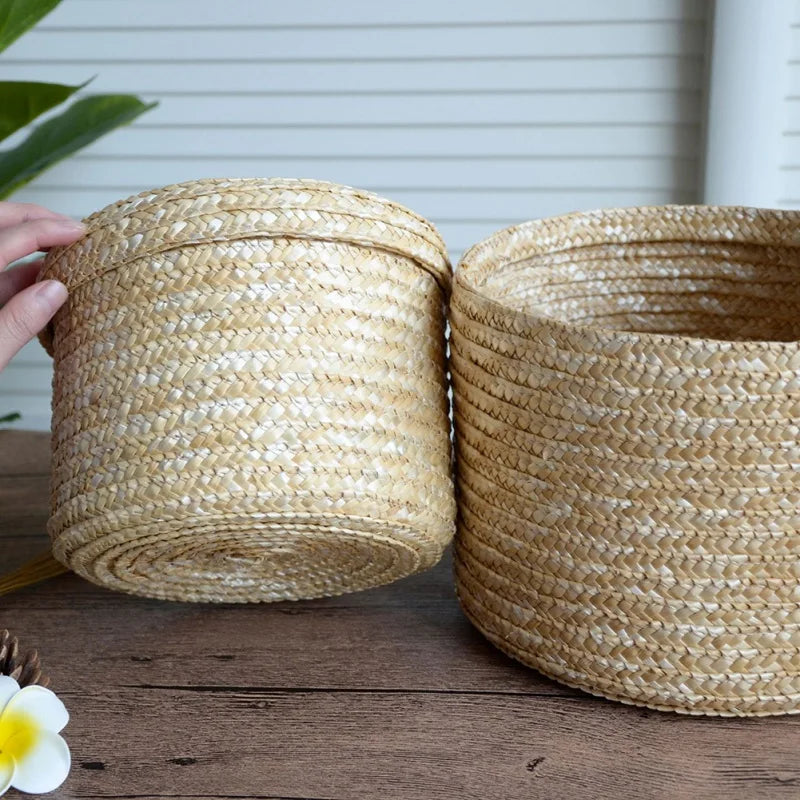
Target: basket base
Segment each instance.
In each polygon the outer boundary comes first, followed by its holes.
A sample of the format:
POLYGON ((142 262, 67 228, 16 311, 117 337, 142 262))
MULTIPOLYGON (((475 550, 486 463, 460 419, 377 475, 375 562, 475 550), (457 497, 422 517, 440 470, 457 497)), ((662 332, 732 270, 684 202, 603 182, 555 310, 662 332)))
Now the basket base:
POLYGON ((119 530, 79 543, 67 531, 53 542, 53 552, 60 561, 85 579, 111 589, 158 599, 197 602, 266 602, 317 598, 357 591, 388 583, 431 566, 442 556, 441 544, 421 540, 419 532, 391 524, 353 518, 265 515, 265 519, 208 519, 200 521, 175 520, 119 530))
POLYGON ((500 633, 489 626, 479 615, 491 614, 465 588, 462 582, 457 579, 457 594, 462 611, 476 629, 492 644, 508 656, 552 680, 595 696, 629 705, 693 716, 742 717, 759 717, 798 714, 800 710, 800 697, 760 697, 754 698, 670 696, 653 689, 651 697, 645 696, 639 686, 628 688, 603 677, 569 669, 539 653, 517 647, 500 633))

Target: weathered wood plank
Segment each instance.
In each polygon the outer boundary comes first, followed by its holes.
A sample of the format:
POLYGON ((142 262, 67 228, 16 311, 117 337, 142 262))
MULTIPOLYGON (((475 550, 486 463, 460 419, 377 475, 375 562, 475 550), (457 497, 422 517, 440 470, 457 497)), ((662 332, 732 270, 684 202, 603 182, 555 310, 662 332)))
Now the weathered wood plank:
POLYGON ((48 433, 36 433, 5 429, 0 431, 0 477, 11 475, 49 475, 50 467, 50 437, 48 433))
POLYGON ((421 691, 461 690, 575 696, 577 692, 548 681, 499 653, 474 630, 460 612, 452 590, 449 559, 434 571, 379 589, 325 600, 268 605, 220 606, 168 603, 120 595, 97 588, 74 576, 64 576, 3 598, 0 614, 0 627, 13 627, 29 646, 39 648, 54 685, 65 691, 76 691, 87 684, 135 684, 197 686, 267 686, 282 689, 411 689, 421 691), (76 673, 76 641, 87 655, 76 673))
MULTIPOLYGON (((46 535, 46 524, 49 508, 49 475, 32 474, 27 476, 7 475, 0 475, 0 544, 5 545, 9 537, 23 537, 41 539, 46 535)), ((6 560, 4 547, 0 547, 0 570, 4 567, 6 560)))
POLYGON ((279 692, 255 688, 222 690, 90 686, 64 697, 74 711, 68 737, 76 755, 76 769, 62 796, 164 796, 204 794, 229 797, 290 797, 416 800, 436 798, 514 800, 524 797, 635 800, 660 796, 675 800, 797 797, 800 786, 800 721, 795 719, 718 723, 634 709, 589 698, 540 698, 394 692, 279 692))

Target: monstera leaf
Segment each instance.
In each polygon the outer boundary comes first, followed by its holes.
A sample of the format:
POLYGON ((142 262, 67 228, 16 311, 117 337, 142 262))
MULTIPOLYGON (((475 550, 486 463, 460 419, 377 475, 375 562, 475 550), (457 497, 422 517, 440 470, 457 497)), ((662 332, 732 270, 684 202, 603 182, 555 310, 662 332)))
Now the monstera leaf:
MULTIPOLYGON (((104 94, 81 97, 60 114, 52 116, 33 128, 21 142, 0 152, 0 199, 8 196, 51 166, 116 128, 126 124, 157 104, 147 103, 132 95, 104 94)), ((44 114, 54 109, 86 86, 17 81, 0 81, 0 141, 24 129, 44 114)), ((0 52, 8 46, 59 4, 61 0, 0 0, 0 52)))
POLYGON ((49 83, 0 81, 0 98, 2 98, 2 110, 0 110, 0 141, 29 124, 42 114, 63 102, 84 85, 76 86, 49 83))
POLYGON ((34 129, 25 141, 14 148, 0 152, 0 198, 5 197, 31 180, 48 167, 89 144, 106 133, 133 120, 156 104, 146 104, 134 96, 126 95, 94 95, 77 101, 61 114, 46 121, 34 129))
POLYGON ((6 49, 9 45, 51 11, 59 4, 60 0, 4 0, 0 5, 0 52, 6 49))

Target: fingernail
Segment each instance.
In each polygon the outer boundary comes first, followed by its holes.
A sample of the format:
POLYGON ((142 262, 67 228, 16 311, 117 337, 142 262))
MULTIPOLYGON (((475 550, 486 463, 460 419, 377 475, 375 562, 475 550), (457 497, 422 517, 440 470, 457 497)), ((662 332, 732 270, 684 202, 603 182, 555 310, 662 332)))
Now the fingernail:
POLYGON ((82 222, 67 218, 56 220, 58 225, 62 226, 63 228, 68 229, 72 231, 83 233, 86 229, 85 225, 82 222))
POLYGON ((35 293, 35 299, 48 309, 48 311, 54 312, 67 300, 68 292, 66 286, 58 280, 48 280, 38 284, 35 293))

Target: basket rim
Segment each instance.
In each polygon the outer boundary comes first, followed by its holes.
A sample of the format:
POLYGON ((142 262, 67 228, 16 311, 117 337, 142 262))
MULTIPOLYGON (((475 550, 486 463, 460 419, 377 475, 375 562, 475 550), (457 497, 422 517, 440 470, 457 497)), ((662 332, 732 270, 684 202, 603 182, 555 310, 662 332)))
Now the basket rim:
MULTIPOLYGON (((434 278, 445 294, 449 294, 453 271, 444 240, 435 225, 424 217, 399 203, 368 191, 342 184, 310 178, 255 177, 236 177, 232 178, 199 178, 142 191, 111 203, 87 216, 83 221, 87 228, 87 234, 72 244, 54 249, 54 254, 47 259, 45 268, 57 257, 68 257, 72 253, 80 253, 95 237, 103 236, 103 231, 123 228, 122 221, 133 216, 135 212, 145 210, 158 220, 158 212, 173 203, 201 200, 206 197, 250 189, 263 192, 265 196, 271 193, 309 191, 348 199, 353 207, 324 212, 380 223, 386 228, 392 228, 409 237, 417 238, 432 250, 429 257, 407 252, 405 248, 393 248, 383 232, 373 236, 348 239, 354 244, 362 244, 409 257, 434 278), (428 236, 402 224, 403 218, 423 228, 428 236), (363 216, 354 212, 359 203, 363 204, 363 216), (387 214, 383 220, 375 210, 376 206, 387 214)), ((294 234, 288 231, 274 232, 254 230, 236 238, 291 238, 294 234)), ((160 251, 201 242, 195 236, 184 241, 178 239, 165 245, 160 251)), ((227 237, 209 234, 207 241, 225 241, 227 237)), ((298 207, 285 205, 287 211, 304 208, 301 203, 298 207)), ((269 210, 277 210, 283 207, 279 204, 269 210)), ((297 238, 308 238, 297 231, 297 238)), ((119 266, 113 263, 109 269, 119 266)))
MULTIPOLYGON (((454 275, 454 286, 468 293, 482 305, 492 310, 497 324, 514 333, 547 327, 567 335, 576 335, 600 340, 647 344, 657 347, 672 347, 682 343, 698 349, 732 352, 769 352, 777 356, 792 356, 800 353, 800 340, 732 340, 676 334, 620 330, 600 325, 567 322, 561 319, 510 307, 494 296, 481 280, 475 280, 474 273, 519 240, 532 242, 528 255, 575 251, 591 245, 606 243, 614 245, 680 242, 746 244, 767 247, 800 248, 800 210, 760 208, 740 205, 666 204, 660 205, 613 207, 576 211, 561 215, 530 220, 500 229, 469 248, 460 259, 454 275), (663 222, 665 217, 674 224, 691 220, 701 220, 707 226, 713 223, 733 220, 759 225, 771 220, 785 222, 786 237, 748 235, 735 229, 724 232, 705 227, 694 237, 685 235, 664 236, 656 232, 643 230, 642 223, 655 218, 663 222), (568 229, 578 233, 582 229, 596 233, 581 244, 558 247, 548 246, 549 241, 562 241, 568 229), (600 225, 605 226, 602 236, 598 235, 600 225)), ((497 269, 496 265, 486 269, 489 274, 497 269)), ((505 260, 499 266, 510 263, 505 260)))
POLYGON ((177 190, 198 190, 185 195, 185 199, 196 198, 216 193, 221 189, 249 186, 263 186, 266 190, 281 189, 311 189, 349 195, 366 201, 379 203, 387 208, 392 208, 415 219, 430 229, 438 237, 440 244, 445 244, 433 223, 407 206, 371 191, 331 181, 307 177, 256 176, 250 177, 208 177, 197 178, 143 190, 111 203, 87 216, 84 221, 90 224, 105 216, 113 209, 122 207, 136 200, 150 197, 155 202, 161 196, 166 196, 177 190))

